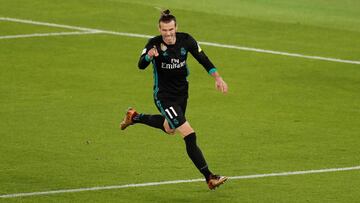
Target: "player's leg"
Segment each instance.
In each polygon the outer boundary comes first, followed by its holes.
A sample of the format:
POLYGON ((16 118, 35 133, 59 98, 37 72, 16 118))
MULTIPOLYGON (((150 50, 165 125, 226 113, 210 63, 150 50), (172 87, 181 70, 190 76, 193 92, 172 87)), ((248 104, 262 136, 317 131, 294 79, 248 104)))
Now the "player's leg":
POLYGON ((166 118, 164 123, 164 127, 167 132, 170 128, 172 130, 176 129, 181 134, 184 139, 186 146, 186 150, 189 157, 193 162, 198 169, 204 176, 207 182, 210 189, 214 189, 225 181, 227 177, 221 177, 213 175, 210 171, 203 155, 201 151, 196 142, 196 135, 193 129, 190 125, 186 120, 185 115, 186 106, 187 102, 187 98, 183 98, 175 101, 165 101, 167 102, 157 101, 156 103, 159 110, 163 115, 166 118))
POLYGON ((138 123, 140 123, 156 128, 160 129, 164 131, 165 131, 164 126, 164 122, 165 118, 161 115, 153 115, 138 113, 135 109, 130 107, 127 111, 125 117, 121 123, 120 122, 120 126, 121 130, 125 130, 128 126, 138 123))
POLYGON ((227 177, 212 174, 208 167, 208 166, 202 153, 196 142, 196 134, 193 129, 187 121, 186 122, 177 128, 177 129, 183 137, 186 145, 186 150, 188 155, 193 162, 194 164, 197 168, 204 176, 208 185, 209 189, 214 189, 225 182, 227 179, 227 177))

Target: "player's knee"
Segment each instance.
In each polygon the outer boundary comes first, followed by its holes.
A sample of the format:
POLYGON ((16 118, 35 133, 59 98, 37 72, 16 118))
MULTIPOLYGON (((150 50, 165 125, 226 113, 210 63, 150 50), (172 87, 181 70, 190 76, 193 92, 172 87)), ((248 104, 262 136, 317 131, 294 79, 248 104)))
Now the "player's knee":
POLYGON ((194 132, 193 128, 190 126, 189 122, 185 122, 185 123, 181 125, 181 126, 177 128, 179 132, 180 132, 183 137, 185 137, 190 134, 194 132))
POLYGON ((173 129, 165 129, 165 131, 166 133, 171 135, 175 134, 175 130, 173 129))
POLYGON ((175 133, 175 129, 170 128, 170 127, 167 121, 165 120, 163 127, 164 125, 164 132, 168 134, 172 134, 171 135, 175 133))

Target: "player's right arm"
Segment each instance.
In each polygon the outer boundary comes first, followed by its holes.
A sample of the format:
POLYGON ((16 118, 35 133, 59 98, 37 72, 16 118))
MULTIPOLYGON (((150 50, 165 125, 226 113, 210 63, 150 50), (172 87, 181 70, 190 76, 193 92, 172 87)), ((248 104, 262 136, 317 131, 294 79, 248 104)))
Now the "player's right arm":
POLYGON ((139 60, 138 65, 139 69, 145 69, 150 63, 153 59, 153 58, 158 56, 159 55, 157 50, 156 46, 151 43, 151 40, 150 40, 143 50, 139 60))

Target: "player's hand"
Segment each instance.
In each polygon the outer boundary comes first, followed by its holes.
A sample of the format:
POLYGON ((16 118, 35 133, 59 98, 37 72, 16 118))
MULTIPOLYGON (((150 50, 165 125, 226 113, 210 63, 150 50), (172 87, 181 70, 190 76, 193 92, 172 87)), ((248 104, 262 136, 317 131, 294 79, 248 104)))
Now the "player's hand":
POLYGON ((152 49, 149 50, 147 54, 148 54, 149 58, 153 59, 151 58, 156 57, 159 55, 159 54, 157 49, 155 45, 154 45, 152 49))
POLYGON ((223 93, 227 93, 228 89, 228 87, 224 80, 220 77, 216 77, 215 79, 215 83, 216 89, 223 93))

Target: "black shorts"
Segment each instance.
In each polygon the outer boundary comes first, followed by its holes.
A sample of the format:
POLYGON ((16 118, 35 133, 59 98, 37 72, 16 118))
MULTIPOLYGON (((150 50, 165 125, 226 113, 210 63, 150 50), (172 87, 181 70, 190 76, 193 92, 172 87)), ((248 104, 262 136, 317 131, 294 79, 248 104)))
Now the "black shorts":
POLYGON ((175 129, 177 128, 186 122, 185 114, 187 103, 187 98, 159 98, 154 100, 157 107, 161 114, 165 117, 168 122, 171 129, 175 129))

